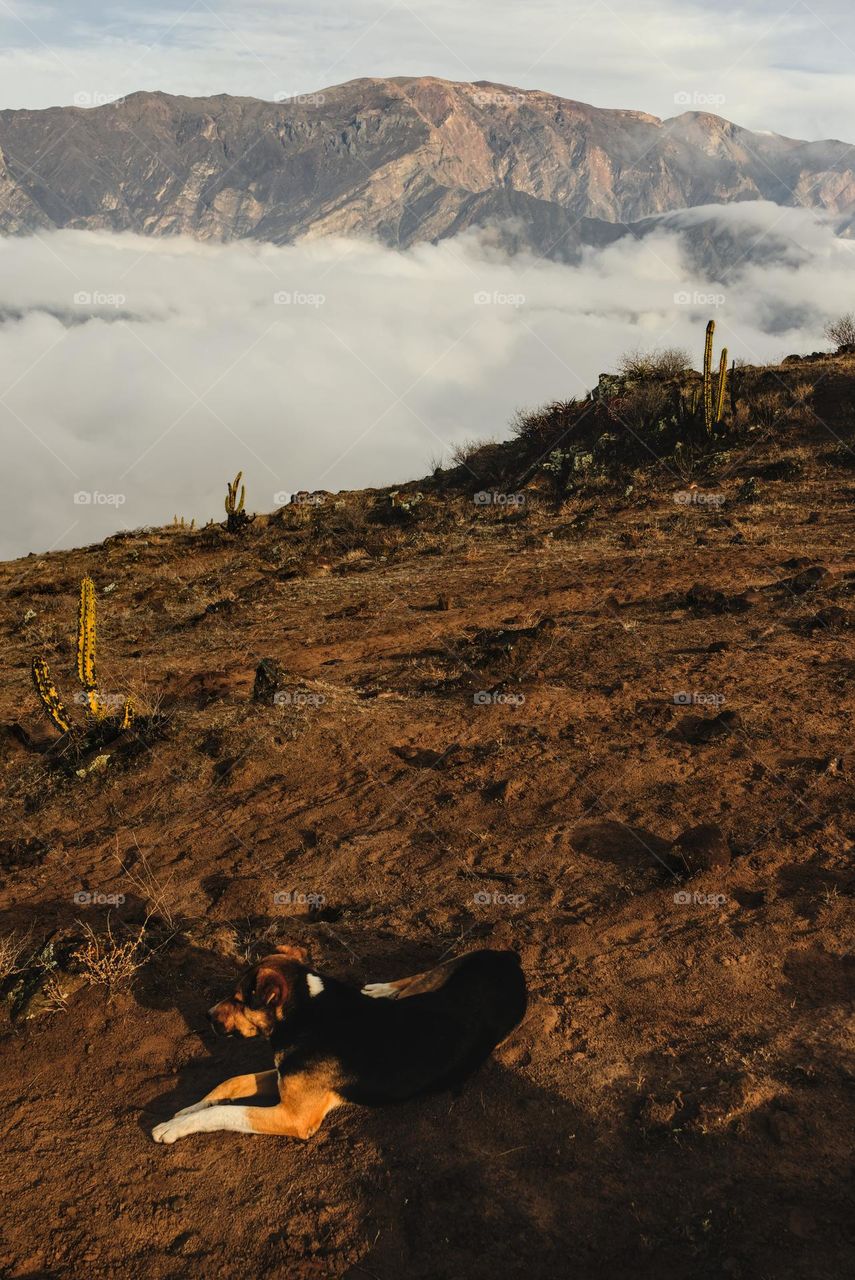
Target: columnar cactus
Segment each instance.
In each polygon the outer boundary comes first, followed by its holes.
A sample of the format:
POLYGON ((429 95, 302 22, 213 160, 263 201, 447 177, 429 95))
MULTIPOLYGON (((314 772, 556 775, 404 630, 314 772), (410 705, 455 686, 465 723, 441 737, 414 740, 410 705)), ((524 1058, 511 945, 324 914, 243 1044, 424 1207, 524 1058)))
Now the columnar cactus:
POLYGON ((81 582, 78 616, 77 667, 78 678, 83 688, 89 713, 96 719, 102 718, 105 712, 98 695, 97 680, 95 667, 96 647, 96 616, 94 583, 90 577, 84 577, 81 582))
POLYGON ((720 423, 723 416, 727 377, 727 348, 723 349, 720 359, 716 392, 714 398, 713 385, 712 364, 715 321, 711 319, 707 326, 705 340, 703 372, 703 392, 704 422, 707 433, 711 434, 720 423))

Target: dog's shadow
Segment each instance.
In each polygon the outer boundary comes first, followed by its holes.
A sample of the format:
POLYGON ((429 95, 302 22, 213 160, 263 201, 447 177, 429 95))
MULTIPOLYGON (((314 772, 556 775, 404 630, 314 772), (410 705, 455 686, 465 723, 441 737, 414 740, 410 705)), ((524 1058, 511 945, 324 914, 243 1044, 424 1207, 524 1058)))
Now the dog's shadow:
POLYGON ((351 1280, 367 1277, 383 1280, 406 1276, 429 1280, 551 1276, 566 1273, 568 1244, 567 1203, 571 1195, 568 1179, 575 1163, 575 1145, 586 1122, 577 1109, 493 1059, 467 1081, 457 1095, 445 1093, 389 1108, 359 1112, 346 1118, 347 1125, 358 1126, 359 1139, 375 1149, 379 1157, 375 1197, 364 1197, 366 1236, 373 1242, 359 1262, 343 1273, 351 1280))

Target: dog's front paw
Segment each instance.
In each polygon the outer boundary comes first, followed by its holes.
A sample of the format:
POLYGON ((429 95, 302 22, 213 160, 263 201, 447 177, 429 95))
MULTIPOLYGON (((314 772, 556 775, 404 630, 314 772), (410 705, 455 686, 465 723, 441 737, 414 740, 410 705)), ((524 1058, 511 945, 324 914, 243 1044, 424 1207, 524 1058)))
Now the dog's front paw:
POLYGON ((151 1133, 155 1142, 166 1144, 171 1144, 193 1131, 178 1115, 171 1119, 155 1126, 151 1133))

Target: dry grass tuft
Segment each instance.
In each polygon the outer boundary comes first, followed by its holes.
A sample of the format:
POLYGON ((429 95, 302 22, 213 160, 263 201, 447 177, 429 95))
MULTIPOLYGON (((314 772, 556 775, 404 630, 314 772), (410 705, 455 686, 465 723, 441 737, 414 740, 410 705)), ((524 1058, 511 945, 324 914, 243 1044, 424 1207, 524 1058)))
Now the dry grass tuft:
POLYGON ((618 371, 623 377, 641 380, 676 378, 692 369, 690 352, 680 348, 665 348, 649 351, 632 350, 623 354, 618 363, 618 371))
POLYGON ((0 935, 0 983, 4 983, 11 977, 23 971, 26 966, 26 957, 30 940, 29 935, 22 936, 15 933, 0 935))
POLYGON ((91 985, 103 985, 112 990, 129 984, 147 961, 151 953, 146 937, 147 919, 136 931, 123 940, 115 938, 109 918, 105 933, 99 936, 87 922, 82 925, 85 941, 77 950, 74 957, 86 982, 91 985))

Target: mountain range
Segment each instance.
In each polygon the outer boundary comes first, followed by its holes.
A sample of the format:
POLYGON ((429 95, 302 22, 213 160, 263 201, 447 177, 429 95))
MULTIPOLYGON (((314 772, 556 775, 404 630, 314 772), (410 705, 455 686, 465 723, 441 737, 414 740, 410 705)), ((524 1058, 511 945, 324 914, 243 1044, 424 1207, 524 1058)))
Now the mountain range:
MULTIPOLYGON (((103 106, 0 111, 0 233, 13 234, 56 228, 127 230, 161 236, 181 233, 208 240, 250 239, 282 244, 307 236, 370 236, 396 248, 437 241, 473 227, 489 227, 500 246, 565 260, 575 259, 584 245, 603 245, 628 232, 644 234, 681 209, 759 200, 825 212, 842 235, 851 234, 855 220, 855 148, 838 140, 807 142, 745 129, 708 112, 689 111, 664 120, 640 111, 601 109, 546 93, 491 84, 399 77, 360 79, 297 99, 275 102, 223 95, 199 99, 145 91, 103 106)), ((711 248, 717 233, 700 221, 693 228, 702 250, 711 248)))

